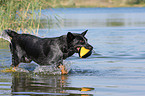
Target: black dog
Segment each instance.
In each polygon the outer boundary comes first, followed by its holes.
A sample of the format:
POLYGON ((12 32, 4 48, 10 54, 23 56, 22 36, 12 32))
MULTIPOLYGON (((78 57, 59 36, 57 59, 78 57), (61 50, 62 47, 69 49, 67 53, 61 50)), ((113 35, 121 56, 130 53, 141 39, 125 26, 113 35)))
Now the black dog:
POLYGON ((64 59, 71 56, 75 53, 78 53, 81 46, 85 47, 87 49, 91 50, 94 48, 89 44, 87 43, 87 39, 84 37, 88 30, 85 31, 81 33, 82 34, 68 32, 67 35, 59 36, 61 37, 51 38, 43 38, 37 37, 33 35, 27 34, 19 34, 14 31, 10 30, 4 30, 3 33, 3 38, 10 37, 9 41, 10 43, 10 47, 12 55, 12 66, 17 67, 20 62, 28 63, 29 62, 33 61, 41 65, 52 65, 55 67, 60 67, 60 65, 62 65, 64 59))

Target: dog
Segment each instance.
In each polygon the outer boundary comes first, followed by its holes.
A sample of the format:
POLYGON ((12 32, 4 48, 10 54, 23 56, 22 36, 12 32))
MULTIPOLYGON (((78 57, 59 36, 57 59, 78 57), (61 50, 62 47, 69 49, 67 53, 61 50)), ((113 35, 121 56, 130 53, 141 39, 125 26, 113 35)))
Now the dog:
MULTIPOLYGON (((7 29, 9 30, 4 30, 1 37, 9 41, 10 43, 10 49, 12 56, 12 65, 10 65, 14 67, 18 67, 19 63, 23 62, 24 63, 29 63, 32 61, 33 61, 40 65, 52 65, 53 67, 57 67, 61 69, 62 74, 67 74, 67 70, 66 72, 64 65, 63 67, 63 60, 71 56, 75 53, 79 53, 80 48, 83 47, 87 49, 92 50, 93 48, 89 43, 88 45, 87 39, 85 36, 88 30, 85 31, 81 33, 82 34, 68 32, 67 35, 63 35, 59 37, 51 38, 41 38, 33 35, 27 34, 18 34, 17 32, 7 29)), ((90 53, 89 55, 91 55, 90 53)))

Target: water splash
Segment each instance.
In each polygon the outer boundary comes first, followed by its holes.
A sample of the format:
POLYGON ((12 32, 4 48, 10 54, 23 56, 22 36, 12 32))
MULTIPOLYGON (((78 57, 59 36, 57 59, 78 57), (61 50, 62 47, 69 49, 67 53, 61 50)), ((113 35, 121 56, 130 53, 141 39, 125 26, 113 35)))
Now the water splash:
MULTIPOLYGON (((54 75, 60 75, 61 73, 61 72, 60 68, 57 68, 53 66, 48 65, 50 66, 44 65, 46 66, 40 66, 36 67, 34 71, 32 72, 40 74, 54 75)), ((69 72, 70 71, 70 67, 71 63, 67 61, 64 61, 63 64, 64 65, 66 70, 69 72)))
MULTIPOLYGON (((35 63, 33 63, 27 64, 23 63, 18 66, 20 67, 14 68, 16 69, 12 68, 12 67, 1 70, 0 71, 1 72, 8 72, 6 73, 13 72, 20 72, 23 73, 21 72, 28 73, 32 73, 30 72, 38 74, 51 75, 61 75, 61 71, 60 68, 57 68, 52 65, 47 65, 41 66, 35 63)), ((66 70, 69 72, 71 68, 70 69, 71 62, 68 61, 64 61, 63 64, 64 65, 66 70)))
POLYGON ((35 73, 42 74, 46 74, 51 75, 54 74, 52 75, 61 74, 61 70, 59 68, 55 68, 52 66, 38 66, 38 68, 37 66, 33 72, 35 73))

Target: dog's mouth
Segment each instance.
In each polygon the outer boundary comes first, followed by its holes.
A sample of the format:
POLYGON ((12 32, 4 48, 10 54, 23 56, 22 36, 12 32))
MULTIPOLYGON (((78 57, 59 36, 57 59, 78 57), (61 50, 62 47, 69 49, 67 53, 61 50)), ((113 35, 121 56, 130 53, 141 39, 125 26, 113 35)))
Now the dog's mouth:
POLYGON ((81 47, 81 46, 74 46, 74 48, 77 54, 78 52, 79 54, 81 47))
POLYGON ((80 47, 78 47, 76 48, 78 53, 79 53, 80 49, 80 47))

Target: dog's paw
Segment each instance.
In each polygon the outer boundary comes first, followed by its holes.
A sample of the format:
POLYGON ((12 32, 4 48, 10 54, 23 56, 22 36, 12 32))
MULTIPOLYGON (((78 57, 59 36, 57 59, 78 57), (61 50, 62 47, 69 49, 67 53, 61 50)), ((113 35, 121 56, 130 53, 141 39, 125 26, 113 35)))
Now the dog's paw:
POLYGON ((61 74, 64 75, 68 74, 68 71, 66 70, 64 65, 60 65, 59 67, 61 70, 61 74))
POLYGON ((0 71, 1 72, 16 72, 16 70, 15 69, 11 67, 12 68, 7 68, 0 71))

